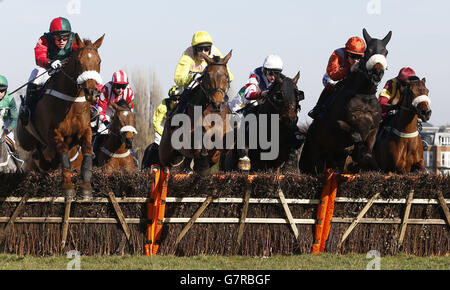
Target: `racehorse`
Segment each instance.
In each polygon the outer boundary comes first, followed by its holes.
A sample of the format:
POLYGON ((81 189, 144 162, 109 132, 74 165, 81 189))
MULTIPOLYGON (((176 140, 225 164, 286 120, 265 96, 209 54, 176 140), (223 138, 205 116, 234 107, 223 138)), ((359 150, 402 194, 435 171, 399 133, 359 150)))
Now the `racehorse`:
MULTIPOLYGON (((297 88, 297 83, 300 77, 300 72, 293 79, 283 76, 277 76, 266 97, 258 100, 258 105, 248 108, 246 116, 252 114, 256 117, 257 125, 253 138, 249 138, 247 143, 251 145, 250 139, 253 139, 256 146, 254 148, 246 149, 251 162, 250 170, 255 171, 271 169, 283 168, 295 149, 297 142, 295 136, 298 118, 297 114, 300 110, 299 102, 304 99, 304 93, 297 88), (279 145, 275 159, 263 160, 261 153, 269 151, 274 148, 263 148, 258 137, 261 134, 269 137, 273 144, 275 137, 279 145), (279 130, 276 132, 272 132, 271 119, 276 118, 279 130), (267 120, 258 118, 263 115, 267 115, 267 120), (265 124, 260 123, 265 121, 265 124)), ((222 161, 221 169, 227 171, 240 169, 238 163, 238 156, 236 150, 231 150, 222 161)), ((247 129, 247 135, 252 135, 251 129, 247 129)), ((296 161, 294 166, 297 171, 298 161, 296 161)), ((245 127, 245 124, 240 125, 245 127)))
POLYGON ((390 40, 392 32, 389 32, 383 40, 372 38, 364 28, 363 33, 366 44, 366 50, 363 58, 359 64, 359 69, 349 74, 347 78, 338 83, 335 88, 334 94, 329 97, 333 99, 328 107, 328 113, 323 118, 315 119, 309 127, 299 164, 300 172, 311 173, 320 173, 328 167, 340 172, 377 169, 377 165, 372 153, 381 117, 381 108, 376 97, 377 87, 381 80, 387 67, 386 57, 388 52, 386 46, 390 40))
POLYGON ((429 91, 425 85, 426 79, 421 80, 417 78, 417 80, 411 81, 408 85, 407 93, 402 97, 399 112, 391 118, 381 130, 374 147, 374 154, 381 170, 388 172, 406 173, 418 170, 425 171, 422 141, 417 128, 418 118, 424 121, 428 121, 431 115, 431 111, 430 107, 431 101, 428 95, 429 91))
POLYGON ((89 40, 83 40, 76 34, 74 40, 78 48, 67 60, 64 66, 54 74, 43 88, 43 93, 36 105, 34 116, 25 129, 19 118, 16 132, 20 144, 27 152, 37 149, 39 158, 39 167, 45 171, 56 167, 57 163, 61 163, 63 180, 62 189, 69 196, 74 195, 74 188, 68 153, 70 149, 80 144, 83 157, 81 168, 82 182, 81 186, 82 194, 86 197, 90 197, 92 192, 91 182, 92 172, 92 147, 91 143, 92 135, 90 124, 90 103, 98 91, 96 86, 102 83, 100 72, 101 59, 97 51, 104 40, 104 35, 93 43, 89 40))
MULTIPOLYGON (((16 172, 20 170, 20 168, 16 162, 15 157, 12 153, 11 149, 9 148, 8 141, 9 141, 7 136, 5 135, 6 136, 1 135, 0 142, 0 172, 7 173, 12 173, 16 172)), ((0 130, 1 128, 0 134, 2 134, 5 125, 4 124, 3 117, 6 112, 6 109, 1 109, 0 112, 0 130)))
MULTIPOLYGON (((178 114, 174 114, 168 117, 164 126, 164 131, 159 148, 159 158, 161 166, 166 167, 176 167, 182 164, 185 157, 194 158, 194 172, 198 173, 203 176, 210 174, 210 167, 219 162, 221 153, 227 152, 225 138, 226 134, 232 130, 227 126, 219 126, 218 123, 225 124, 227 121, 227 115, 232 114, 225 100, 226 95, 230 82, 227 68, 227 64, 232 54, 231 50, 224 58, 216 57, 212 58, 202 53, 201 54, 207 63, 207 66, 200 77, 198 85, 191 90, 190 92, 186 115, 178 114), (186 134, 174 135, 181 137, 182 141, 186 146, 180 146, 175 149, 172 143, 172 137, 174 133, 179 133, 178 129, 186 134), (223 144, 223 146, 211 146, 209 149, 204 143, 204 136, 213 132, 214 144, 223 144), (184 117, 182 122, 187 131, 171 125, 173 119, 180 116, 184 117), (218 122, 212 122, 208 124, 203 120, 214 119, 215 117, 218 122), (198 115, 194 114, 195 110, 200 111, 198 115), (190 126, 185 125, 190 122, 190 126)), ((181 141, 179 137, 177 140, 181 141)))
POLYGON ((134 170, 134 160, 131 151, 133 138, 137 131, 135 128, 135 119, 134 114, 126 101, 122 99, 116 103, 112 102, 111 105, 114 109, 115 113, 109 130, 110 132, 108 136, 101 146, 95 161, 97 165, 104 168, 107 173, 115 170, 125 170, 130 171, 134 170))

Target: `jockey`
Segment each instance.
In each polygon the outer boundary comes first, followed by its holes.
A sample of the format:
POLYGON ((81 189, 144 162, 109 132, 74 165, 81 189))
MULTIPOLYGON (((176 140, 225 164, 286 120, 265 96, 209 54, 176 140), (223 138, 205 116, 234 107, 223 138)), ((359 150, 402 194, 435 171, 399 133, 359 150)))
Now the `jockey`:
MULTIPOLYGON (((207 63, 199 54, 201 51, 211 57, 216 56, 222 57, 222 53, 214 45, 211 37, 206 31, 199 31, 194 34, 192 39, 191 46, 186 49, 178 63, 176 68, 174 80, 176 85, 187 88, 193 81, 197 79, 206 67, 207 63)), ((228 68, 229 79, 230 77, 230 83, 233 79, 233 76, 228 68)))
POLYGON ((133 91, 129 85, 129 82, 127 74, 124 71, 120 70, 113 74, 112 80, 103 86, 100 96, 98 100, 97 108, 99 113, 99 123, 96 135, 94 147, 94 153, 96 151, 107 136, 108 132, 108 127, 114 115, 114 110, 111 105, 112 102, 116 103, 122 99, 126 101, 133 112, 134 110, 134 95, 133 91))
MULTIPOLYGON (((255 69, 250 73, 250 76, 246 84, 232 101, 230 106, 233 112, 235 112, 250 103, 257 103, 259 99, 266 97, 268 94, 269 90, 275 81, 277 76, 282 76, 283 62, 280 56, 271 54, 266 57, 262 66, 255 69)), ((238 148, 237 152, 239 159, 239 163, 246 167, 250 162, 248 155, 248 149, 238 148)), ((300 142, 302 138, 298 129, 295 135, 297 142, 300 142)), ((246 126, 246 136, 248 129, 246 126)), ((243 115, 245 115, 246 113, 245 109, 243 115)))
POLYGON ((363 58, 365 50, 365 43, 363 39, 355 36, 350 38, 346 43, 345 47, 337 49, 333 52, 329 59, 328 65, 324 76, 322 82, 325 87, 316 105, 307 115, 314 119, 320 117, 324 105, 326 105, 328 97, 333 91, 336 84, 347 77, 349 73, 358 70, 360 60, 363 58))
POLYGON ((174 86, 168 91, 169 98, 164 99, 157 108, 153 116, 154 140, 154 141, 158 146, 160 143, 164 128, 164 123, 169 112, 178 104, 180 97, 184 91, 184 87, 174 86))
POLYGON ((406 92, 408 87, 408 83, 412 80, 418 79, 413 69, 409 67, 403 67, 399 72, 398 76, 388 81, 387 82, 379 96, 378 101, 380 103, 382 110, 382 114, 383 120, 392 110, 397 110, 400 104, 402 97, 406 92))
POLYGON ((5 138, 6 135, 12 142, 11 146, 14 156, 18 157, 15 145, 14 134, 14 130, 17 124, 17 117, 18 119, 16 104, 14 97, 7 92, 8 86, 8 82, 6 77, 0 75, 0 112, 3 111, 3 121, 4 127, 1 133, 1 139, 5 138))
MULTIPOLYGON (((183 96, 180 101, 178 112, 183 112, 188 101, 186 95, 189 94, 189 90, 196 86, 198 84, 197 80, 201 75, 203 71, 207 66, 207 62, 201 57, 199 53, 202 52, 206 54, 210 57, 217 56, 222 57, 222 54, 216 46, 214 46, 211 36, 206 31, 199 31, 194 33, 191 44, 184 52, 176 67, 174 79, 176 85, 185 88, 183 96)), ((228 67, 228 72, 230 83, 234 78, 228 67)))
POLYGON ((164 123, 171 110, 173 110, 178 103, 181 95, 185 88, 174 85, 168 92, 169 98, 165 98, 160 104, 155 111, 153 116, 154 141, 145 151, 144 156, 142 160, 142 169, 147 168, 154 164, 159 164, 159 146, 162 136, 164 128, 164 123))
POLYGON ((253 103, 262 97, 267 96, 268 91, 271 86, 274 82, 277 75, 279 76, 283 69, 283 62, 281 58, 277 55, 270 55, 266 57, 262 66, 255 69, 250 73, 250 76, 246 84, 238 93, 233 99, 230 105, 233 112, 235 112, 241 109, 250 102, 253 103))
POLYGON ((33 70, 29 79, 30 83, 28 84, 24 104, 21 108, 19 115, 24 125, 26 125, 30 116, 30 111, 34 109, 37 99, 35 95, 38 89, 42 87, 46 83, 50 77, 52 69, 54 71, 62 67, 62 62, 71 56, 72 53, 78 49, 74 41, 75 33, 72 32, 70 22, 65 18, 59 17, 52 20, 50 27, 49 32, 40 37, 35 48, 35 60, 38 67, 33 70), (36 78, 36 76, 43 74, 40 78, 36 78), (50 74, 45 72, 50 70, 50 74))

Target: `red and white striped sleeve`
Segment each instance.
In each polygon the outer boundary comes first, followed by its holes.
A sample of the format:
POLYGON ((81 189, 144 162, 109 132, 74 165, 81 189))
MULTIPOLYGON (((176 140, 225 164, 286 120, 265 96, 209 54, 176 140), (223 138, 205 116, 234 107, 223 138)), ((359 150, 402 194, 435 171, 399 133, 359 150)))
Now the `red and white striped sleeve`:
POLYGON ((245 91, 244 95, 247 100, 255 100, 260 98, 261 92, 260 88, 259 87, 259 82, 257 77, 256 74, 251 74, 251 75, 245 87, 246 88, 245 91))
POLYGON ((102 122, 106 121, 110 121, 109 118, 110 117, 106 115, 106 109, 109 105, 109 97, 110 91, 108 86, 106 84, 103 88, 99 98, 98 105, 100 109, 99 115, 100 119, 102 122))
POLYGON ((134 112, 134 93, 132 89, 130 88, 132 87, 128 87, 127 90, 126 100, 133 112, 134 112))

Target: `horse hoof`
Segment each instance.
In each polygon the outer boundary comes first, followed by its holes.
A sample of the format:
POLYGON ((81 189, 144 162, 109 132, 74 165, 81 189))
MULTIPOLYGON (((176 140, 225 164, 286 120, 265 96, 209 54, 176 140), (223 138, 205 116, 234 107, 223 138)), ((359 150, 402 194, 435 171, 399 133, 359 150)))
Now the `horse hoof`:
POLYGON ((86 200, 91 200, 93 199, 92 190, 84 189, 82 191, 82 198, 86 200))
POLYGON ((249 158, 243 158, 239 160, 238 164, 238 168, 243 171, 249 171, 251 168, 251 163, 249 158))

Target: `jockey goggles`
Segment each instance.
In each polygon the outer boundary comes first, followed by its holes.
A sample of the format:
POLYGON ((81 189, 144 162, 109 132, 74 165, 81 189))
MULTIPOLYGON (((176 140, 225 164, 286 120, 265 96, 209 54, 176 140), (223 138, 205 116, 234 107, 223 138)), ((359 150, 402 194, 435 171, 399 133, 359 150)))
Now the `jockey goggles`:
POLYGON ((210 52, 211 50, 211 46, 198 46, 194 48, 196 49, 195 50, 198 52, 210 52))
POLYGON ((350 58, 358 60, 358 59, 362 59, 363 57, 362 55, 350 53, 348 51, 348 55, 350 58))
POLYGON ((270 76, 278 76, 282 73, 281 72, 280 70, 269 69, 265 69, 265 73, 270 76))
POLYGON ((62 41, 60 40, 67 41, 68 41, 70 37, 70 33, 61 33, 57 34, 54 34, 54 39, 57 41, 62 41))
POLYGON ((0 93, 3 93, 7 91, 7 87, 0 87, 0 93))
POLYGON ((129 84, 113 84, 113 89, 121 89, 125 90, 128 85, 129 84))

